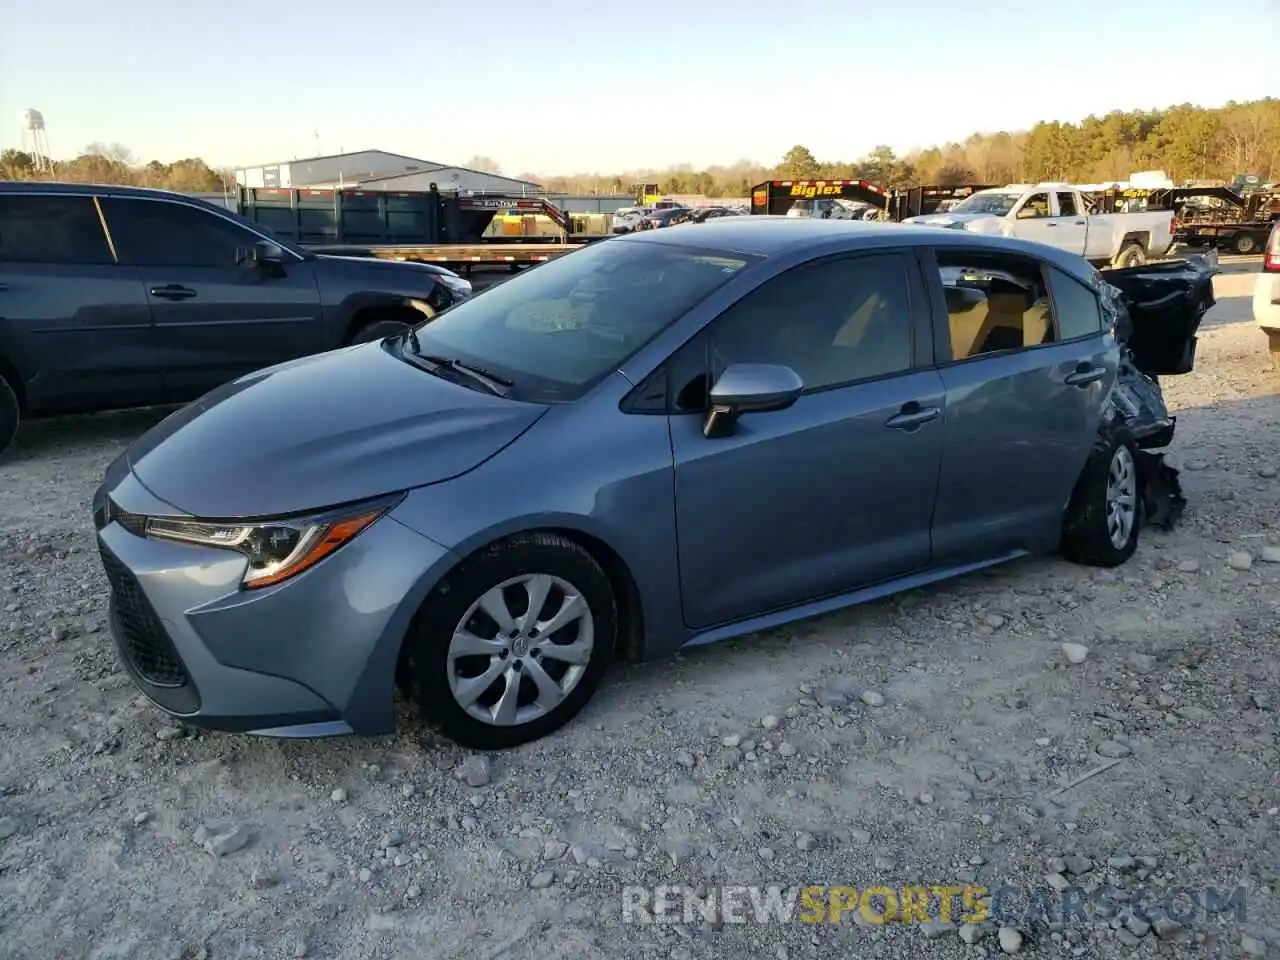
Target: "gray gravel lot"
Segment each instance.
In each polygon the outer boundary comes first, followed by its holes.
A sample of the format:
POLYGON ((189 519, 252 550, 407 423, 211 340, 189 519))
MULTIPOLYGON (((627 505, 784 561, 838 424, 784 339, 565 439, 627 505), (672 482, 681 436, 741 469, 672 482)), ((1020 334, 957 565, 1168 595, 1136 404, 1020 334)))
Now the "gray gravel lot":
POLYGON ((1170 459, 1182 467, 1189 508, 1173 533, 1147 531, 1134 561, 1116 572, 1085 570, 1054 559, 1034 560, 665 661, 617 668, 583 716, 557 736, 486 760, 419 734, 406 722, 395 738, 277 743, 179 728, 140 698, 125 680, 105 631, 106 595, 89 524, 89 498, 105 464, 160 414, 140 412, 29 424, 0 468, 0 920, 0 957, 33 958, 609 958, 983 957, 1013 951, 1029 957, 1280 956, 1280 757, 1276 711, 1280 697, 1280 386, 1249 317, 1247 264, 1219 279, 1220 302, 1203 333, 1197 372, 1165 384, 1180 423, 1170 459), (1024 923, 1017 930, 844 924, 621 923, 624 885, 940 884, 1247 887, 1247 921, 1024 923), (1120 762, 1072 786, 1112 758, 1120 762))

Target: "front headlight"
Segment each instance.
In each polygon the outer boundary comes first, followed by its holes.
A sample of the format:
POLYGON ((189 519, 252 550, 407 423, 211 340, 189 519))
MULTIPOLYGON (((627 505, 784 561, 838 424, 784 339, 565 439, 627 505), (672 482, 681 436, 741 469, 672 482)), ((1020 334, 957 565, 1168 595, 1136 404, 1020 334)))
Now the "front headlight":
POLYGON ((239 524, 155 517, 145 518, 145 536, 155 539, 235 551, 244 555, 249 561, 241 582, 244 589, 257 589, 282 582, 313 566, 352 540, 392 507, 395 501, 381 501, 376 505, 368 504, 345 510, 311 517, 239 524))

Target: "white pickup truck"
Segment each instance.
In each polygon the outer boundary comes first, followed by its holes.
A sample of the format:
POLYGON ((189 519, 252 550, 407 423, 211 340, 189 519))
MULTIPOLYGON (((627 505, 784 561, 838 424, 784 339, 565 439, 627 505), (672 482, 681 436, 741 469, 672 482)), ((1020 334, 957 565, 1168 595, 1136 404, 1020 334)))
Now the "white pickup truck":
POLYGON ((1173 245, 1173 212, 1162 211, 1109 214, 1088 214, 1088 198, 1068 185, 1013 186, 977 191, 945 212, 908 218, 905 222, 947 227, 983 234, 1011 236, 1040 242, 1080 255, 1096 264, 1130 267, 1163 257, 1173 245))

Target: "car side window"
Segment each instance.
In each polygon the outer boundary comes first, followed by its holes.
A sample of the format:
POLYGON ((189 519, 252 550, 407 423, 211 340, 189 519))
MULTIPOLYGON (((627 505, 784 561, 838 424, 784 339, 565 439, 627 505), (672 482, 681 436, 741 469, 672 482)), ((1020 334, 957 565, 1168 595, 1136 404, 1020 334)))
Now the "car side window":
POLYGON ((37 196, 0 196, 0 262, 83 265, 113 265, 115 261, 92 198, 49 195, 37 196))
POLYGON ((912 368, 912 320, 905 260, 898 254, 878 254, 804 264, 773 278, 735 303, 671 361, 670 372, 677 410, 702 409, 709 383, 733 363, 747 362, 781 364, 793 368, 809 392, 906 371, 912 368))
POLYGON ((1050 216, 1049 196, 1046 192, 1033 195, 1027 199, 1016 215, 1016 219, 1025 219, 1046 218, 1050 216))
POLYGON ((999 254, 938 250, 937 257, 948 316, 948 329, 951 360, 960 361, 983 355, 1052 343, 1057 341, 1053 309, 1041 264, 1035 260, 999 254))
POLYGON ((1095 292, 1074 278, 1055 268, 1049 268, 1053 310, 1061 340, 1069 340, 1098 334, 1102 329, 1102 317, 1098 298, 1095 292))
POLYGON ((237 251, 253 245, 259 238, 236 224, 214 213, 180 203, 164 201, 105 198, 103 202, 105 216, 122 261, 140 266, 214 267, 230 269, 237 264, 237 251))
POLYGON ((1077 215, 1077 212, 1074 195, 1068 192, 1066 193, 1061 192, 1057 194, 1059 210, 1059 215, 1063 217, 1072 217, 1077 215))

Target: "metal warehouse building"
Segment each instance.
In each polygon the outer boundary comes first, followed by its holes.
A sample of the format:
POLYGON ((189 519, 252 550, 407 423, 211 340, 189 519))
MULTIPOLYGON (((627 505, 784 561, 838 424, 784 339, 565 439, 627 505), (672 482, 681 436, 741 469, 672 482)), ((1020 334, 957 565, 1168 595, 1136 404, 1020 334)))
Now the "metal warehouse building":
POLYGON ((246 187, 329 189, 339 187, 367 190, 408 191, 427 190, 433 182, 443 191, 462 191, 496 193, 511 195, 532 195, 541 192, 540 184, 377 150, 366 150, 347 153, 299 159, 236 169, 237 184, 246 187))

